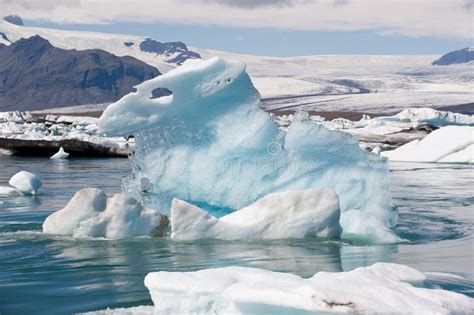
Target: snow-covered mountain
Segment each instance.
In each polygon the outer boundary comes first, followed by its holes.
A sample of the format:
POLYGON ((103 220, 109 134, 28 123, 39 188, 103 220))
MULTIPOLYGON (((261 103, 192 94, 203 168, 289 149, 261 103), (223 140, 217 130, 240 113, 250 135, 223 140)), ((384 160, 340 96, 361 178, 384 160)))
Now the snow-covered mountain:
POLYGON ((200 58, 207 59, 215 56, 244 62, 255 86, 264 100, 263 105, 268 110, 284 112, 302 108, 312 111, 353 111, 369 113, 394 113, 409 107, 427 107, 442 108, 453 105, 459 108, 474 108, 474 63, 453 64, 448 67, 440 67, 431 64, 438 56, 433 55, 419 56, 341 55, 286 57, 273 57, 237 54, 214 50, 189 47, 180 42, 161 42, 141 36, 88 32, 68 31, 21 26, 0 20, 0 43, 10 44, 22 37, 29 37, 37 34, 49 40, 54 47, 79 50, 95 48, 102 49, 118 56, 132 56, 158 68, 162 74, 176 67, 189 58, 200 58))
POLYGON ((132 91, 137 84, 155 77, 161 73, 157 69, 135 58, 128 56, 118 57, 108 52, 99 49, 81 50, 66 50, 54 47, 47 40, 37 35, 24 39, 20 39, 8 46, 0 45, 0 111, 15 110, 36 110, 55 107, 65 107, 75 105, 109 103, 117 100, 132 91))
POLYGON ((474 60, 474 47, 468 47, 466 48, 450 52, 444 55, 440 58, 432 63, 434 64, 432 65, 448 65, 457 64, 468 63, 474 60))
POLYGON ((394 113, 408 107, 424 107, 443 108, 454 105, 459 109, 474 111, 474 63, 452 65, 448 67, 439 67, 431 64, 437 56, 431 55, 326 55, 291 57, 273 57, 235 54, 226 52, 194 48, 205 59, 215 56, 243 61, 246 65, 253 82, 263 98, 263 102, 266 109, 279 112, 294 111, 297 107, 312 111, 353 111, 369 113, 394 113))
POLYGON ((64 49, 75 49, 79 50, 94 49, 101 49, 118 56, 132 56, 158 68, 162 72, 166 72, 189 59, 200 58, 199 54, 193 51, 188 50, 186 44, 179 42, 162 42, 143 36, 88 32, 69 31, 25 26, 18 23, 12 23, 12 18, 7 17, 0 21, 0 43, 7 45, 21 38, 26 38, 37 35, 49 41, 53 46, 64 49))

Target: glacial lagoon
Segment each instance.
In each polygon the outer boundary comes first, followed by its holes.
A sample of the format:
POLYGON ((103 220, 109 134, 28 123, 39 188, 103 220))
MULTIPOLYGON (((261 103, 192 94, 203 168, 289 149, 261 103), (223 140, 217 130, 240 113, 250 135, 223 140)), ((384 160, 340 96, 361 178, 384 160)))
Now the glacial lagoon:
POLYGON ((5 184, 12 175, 21 170, 27 170, 36 174, 43 180, 40 195, 0 198, 0 304, 4 314, 35 313, 45 314, 82 312, 111 308, 153 305, 149 293, 142 281, 150 271, 187 271, 226 266, 245 266, 292 273, 308 278, 318 271, 346 271, 380 261, 404 264, 424 272, 456 273, 465 279, 446 278, 430 285, 474 297, 474 264, 472 257, 474 246, 474 198, 471 191, 474 186, 474 167, 470 165, 397 163, 390 163, 390 180, 393 199, 399 210, 399 220, 395 232, 407 242, 384 245, 371 245, 307 238, 303 239, 236 241, 202 240, 198 241, 177 241, 166 238, 140 237, 122 240, 82 239, 44 234, 41 229, 42 223, 49 214, 64 207, 75 192, 84 187, 98 187, 110 195, 121 191, 122 179, 130 173, 129 159, 74 159, 53 162, 44 158, 22 157, 1 157, 0 162, 0 183, 5 184))

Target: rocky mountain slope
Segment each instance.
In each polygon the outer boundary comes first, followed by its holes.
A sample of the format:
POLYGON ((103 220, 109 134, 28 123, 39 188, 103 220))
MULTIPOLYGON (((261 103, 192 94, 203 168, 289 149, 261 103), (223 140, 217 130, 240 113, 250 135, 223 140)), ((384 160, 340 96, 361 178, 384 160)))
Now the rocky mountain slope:
POLYGON ((5 17, 0 23, 0 44, 2 40, 3 33, 9 42, 2 42, 7 45, 20 39, 38 35, 48 40, 53 46, 64 49, 76 49, 80 50, 91 49, 101 49, 118 56, 131 56, 141 60, 157 68, 163 73, 181 64, 186 60, 200 58, 200 55, 196 52, 188 49, 185 43, 177 41, 175 42, 161 42, 151 38, 144 36, 91 32, 71 31, 23 26, 20 18, 5 17))
POLYGON ((470 47, 458 50, 447 53, 437 60, 433 62, 433 65, 446 65, 459 64, 466 63, 470 62, 474 60, 474 48, 468 48, 470 47))
POLYGON ((112 102, 133 91, 133 86, 161 74, 156 68, 130 56, 118 57, 108 52, 99 49, 83 50, 66 50, 55 47, 45 39, 39 36, 33 36, 26 39, 20 39, 9 45, 0 44, 0 111, 17 110, 35 110, 47 108, 112 102))

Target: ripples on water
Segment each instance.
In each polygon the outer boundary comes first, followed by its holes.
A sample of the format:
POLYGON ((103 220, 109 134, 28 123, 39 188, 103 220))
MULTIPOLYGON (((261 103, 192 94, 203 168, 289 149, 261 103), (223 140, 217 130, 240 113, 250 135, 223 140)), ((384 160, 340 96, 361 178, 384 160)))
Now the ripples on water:
POLYGON ((424 271, 459 273, 470 280, 441 279, 432 285, 474 296, 473 244, 474 206, 474 168, 470 166, 419 164, 394 164, 391 171, 392 193, 400 212, 398 233, 411 243, 385 245, 359 246, 337 242, 323 242, 312 239, 267 241, 236 241, 230 242, 211 240, 192 242, 180 242, 167 239, 140 238, 117 241, 98 239, 80 240, 64 237, 54 237, 41 233, 41 224, 49 213, 62 208, 77 190, 91 186, 100 188, 111 194, 120 191, 121 179, 130 169, 128 159, 74 159, 67 161, 52 161, 45 159, 0 157, 0 185, 5 185, 11 175, 20 170, 27 170, 38 174, 43 180, 42 194, 36 197, 0 198, 0 255, 0 314, 31 313, 58 314, 101 309, 153 304, 143 283, 144 276, 150 271, 185 271, 232 265, 249 266, 294 273, 308 278, 318 271, 345 271, 379 261, 402 263, 424 271))

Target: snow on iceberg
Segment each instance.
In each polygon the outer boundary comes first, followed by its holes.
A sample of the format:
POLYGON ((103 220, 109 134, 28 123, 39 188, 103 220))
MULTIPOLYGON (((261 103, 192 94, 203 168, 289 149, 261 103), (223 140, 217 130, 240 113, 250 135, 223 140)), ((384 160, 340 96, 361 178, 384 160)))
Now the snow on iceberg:
POLYGON ((462 126, 446 126, 434 131, 421 140, 415 140, 404 145, 394 150, 381 152, 381 155, 386 157, 391 161, 420 162, 455 163, 474 163, 474 127, 462 126))
POLYGON ((43 224, 43 232, 52 234, 69 235, 76 237, 104 237, 114 239, 118 239, 133 236, 160 236, 164 234, 168 223, 167 217, 160 214, 154 210, 143 208, 135 199, 122 193, 116 194, 111 198, 107 198, 106 194, 101 190, 93 188, 86 188, 77 192, 68 203, 64 209, 55 212, 48 216, 43 224))
POLYGON ((304 113, 296 115, 287 131, 280 130, 269 115, 260 108, 260 96, 253 86, 242 63, 213 58, 205 61, 193 60, 176 69, 137 86, 137 91, 127 95, 106 109, 99 121, 99 131, 112 135, 135 133, 136 150, 132 158, 134 172, 124 183, 125 189, 143 203, 148 203, 164 212, 169 213, 172 199, 176 198, 190 202, 212 213, 223 209, 232 210, 240 209, 273 192, 330 187, 339 195, 342 213, 353 210, 380 222, 380 226, 393 227, 397 220, 397 213, 393 205, 389 189, 388 167, 386 161, 374 154, 360 149, 358 143, 351 135, 341 132, 328 130, 322 126, 312 123, 304 113), (160 88, 170 90, 172 95, 159 98, 152 98, 153 91, 160 88), (142 182, 151 183, 144 188, 142 182))
POLYGON ((21 193, 27 195, 35 195, 38 191, 42 184, 41 180, 34 174, 30 172, 24 171, 20 171, 11 177, 9 181, 10 185, 21 193))
POLYGON ((333 273, 329 272, 319 272, 310 278, 302 278, 296 275, 246 267, 228 267, 202 270, 193 272, 156 272, 148 274, 145 279, 145 284, 151 295, 154 305, 155 314, 273 314, 323 312, 409 314, 466 314, 474 312, 474 300, 464 295, 444 290, 426 288, 424 282, 428 275, 407 266, 388 263, 377 263, 368 267, 361 267, 348 272, 333 273))
POLYGON ((50 157, 50 159, 59 159, 57 160, 67 159, 69 157, 69 153, 65 152, 63 148, 64 147, 60 147, 59 151, 50 157))
POLYGON ((211 215, 207 212, 193 205, 178 199, 173 200, 171 210, 171 238, 185 240, 204 238, 235 239, 246 239, 261 238, 268 239, 291 238, 301 238, 307 236, 313 236, 327 238, 339 237, 342 231, 339 221, 340 213, 338 196, 332 189, 309 189, 301 191, 297 190, 273 193, 266 196, 249 206, 227 215, 219 219, 211 215))

